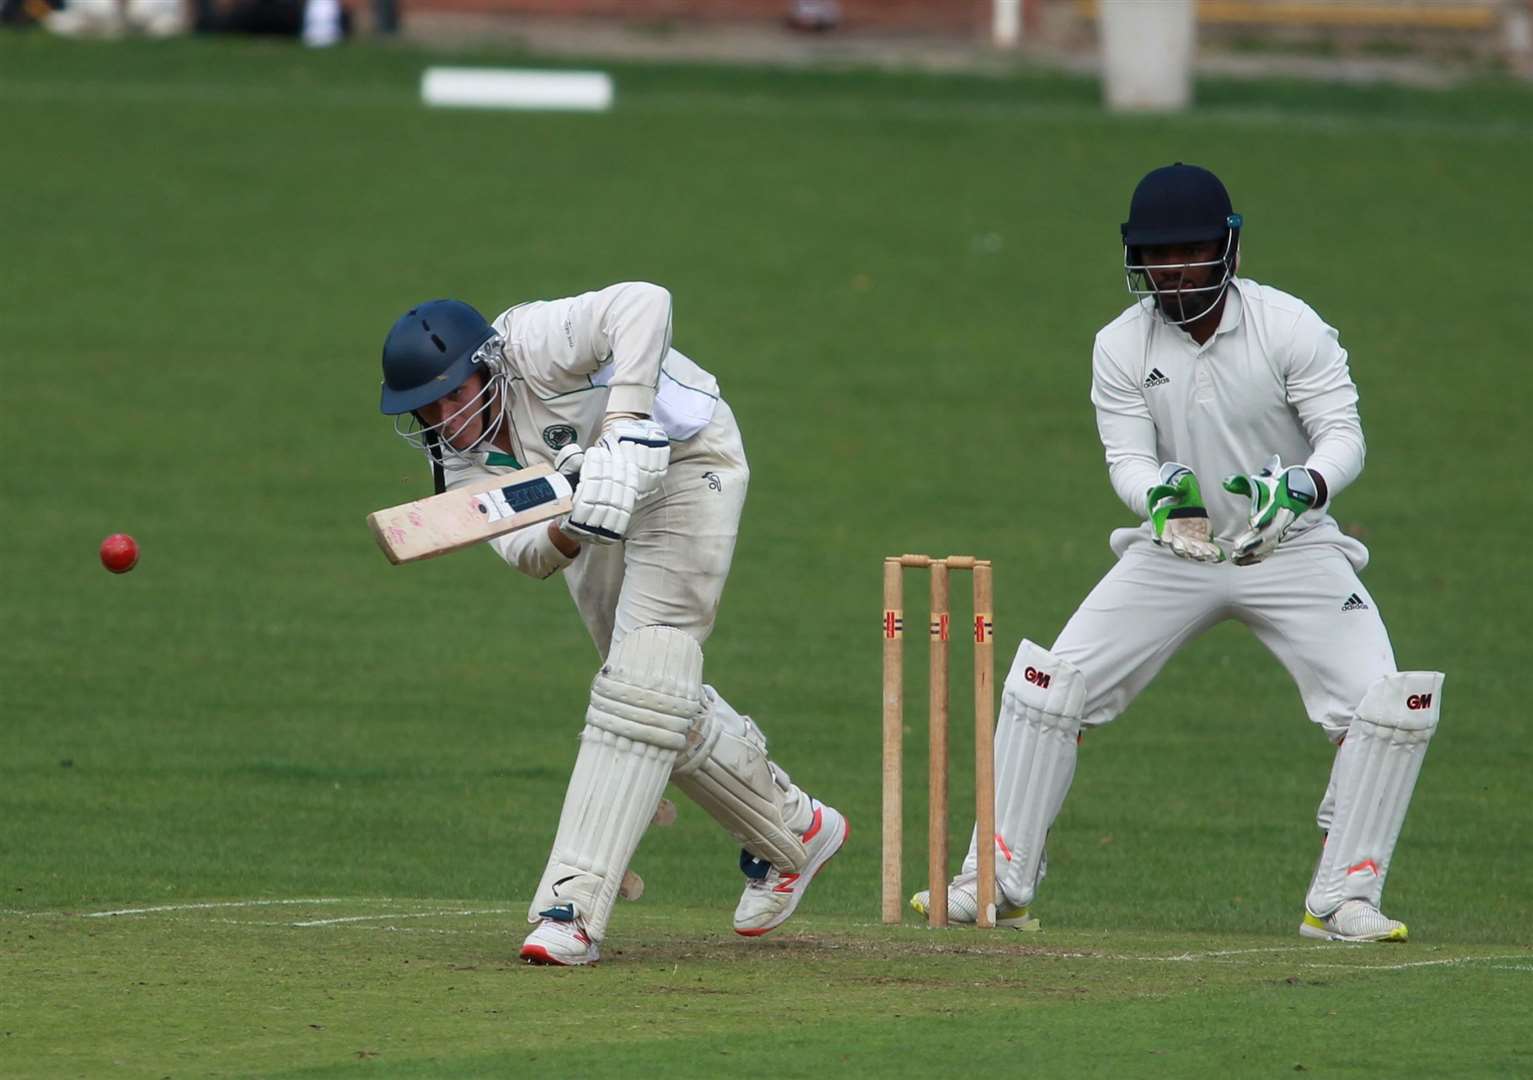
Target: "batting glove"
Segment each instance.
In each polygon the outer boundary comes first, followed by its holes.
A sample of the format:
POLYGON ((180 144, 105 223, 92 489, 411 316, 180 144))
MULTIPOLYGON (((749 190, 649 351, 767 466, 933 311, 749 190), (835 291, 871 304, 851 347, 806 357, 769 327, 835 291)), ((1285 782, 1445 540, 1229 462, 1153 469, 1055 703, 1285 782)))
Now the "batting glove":
POLYGON ((1202 501, 1197 478, 1190 468, 1175 462, 1168 462, 1161 466, 1161 482, 1148 490, 1147 500, 1155 543, 1169 548, 1177 556, 1198 562, 1217 563, 1225 560, 1225 551, 1211 540, 1211 527, 1207 511, 1202 501))
POLYGON ((594 445, 607 449, 615 459, 631 462, 635 468, 638 479, 638 500, 642 501, 657 490, 668 468, 670 449, 670 440, 663 426, 649 418, 626 418, 611 421, 594 445))
POLYGON ((598 444, 586 450, 580 467, 579 482, 575 488, 572 508, 567 519, 558 527, 568 536, 580 542, 607 544, 618 542, 624 538, 637 497, 637 469, 633 462, 616 459, 610 451, 598 444))
POLYGON ((1250 500, 1249 528, 1234 539, 1232 560, 1238 565, 1252 565, 1265 559, 1276 547, 1299 517, 1318 503, 1318 490, 1310 471, 1301 466, 1283 467, 1279 455, 1273 455, 1259 472, 1251 475, 1235 474, 1224 479, 1223 487, 1232 494, 1248 496, 1250 500))

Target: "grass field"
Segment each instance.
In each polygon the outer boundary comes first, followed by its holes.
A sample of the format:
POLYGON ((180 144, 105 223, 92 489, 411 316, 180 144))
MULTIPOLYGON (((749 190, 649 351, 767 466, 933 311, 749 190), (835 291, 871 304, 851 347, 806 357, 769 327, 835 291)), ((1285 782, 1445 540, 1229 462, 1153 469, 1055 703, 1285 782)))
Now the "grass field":
MULTIPOLYGON (((359 48, 318 55, 253 43, 78 44, 0 35, 0 146, 7 164, 0 301, 5 613, 0 677, 0 1076, 400 1075, 973 1075, 1533 1076, 1533 877, 1524 552, 1533 517, 1525 485, 1533 92, 1497 82, 1441 93, 1263 83, 1205 83, 1197 110, 1177 118, 1104 117, 1089 81, 617 67, 619 107, 602 117, 426 112, 415 101, 423 54, 359 48), (1312 819, 1331 756, 1282 671, 1243 630, 1223 627, 1190 647, 1121 721, 1086 741, 1072 797, 1053 833, 1039 935, 878 926, 878 557, 895 550, 972 550, 995 558, 1000 663, 1025 635, 1048 642, 1110 561, 1105 535, 1126 516, 1107 484, 1087 396, 1091 334, 1124 306, 1116 230, 1138 175, 1174 158, 1216 167, 1246 217, 1244 272, 1310 299, 1350 348, 1370 444, 1369 468, 1336 512, 1374 551, 1368 574, 1403 666, 1447 671, 1444 712, 1391 873, 1388 905, 1413 931, 1403 948, 1315 947, 1294 934, 1318 841, 1312 819), (795 780, 848 812, 856 834, 788 927, 755 943, 730 934, 736 849, 694 808, 639 849, 647 896, 617 912, 602 966, 577 972, 523 968, 514 961, 573 753, 595 656, 560 584, 520 579, 482 551, 398 570, 374 550, 362 516, 423 491, 422 469, 376 413, 378 346, 391 320, 414 300, 456 294, 491 309, 634 277, 666 283, 676 298, 675 342, 718 375, 747 435, 754 489, 707 675, 762 724, 795 780), (95 544, 120 529, 142 542, 141 566, 119 578, 95 565, 95 544)), ((910 792, 906 835, 919 836, 926 804, 910 792)), ((912 711, 908 760, 918 762, 925 728, 912 711)), ((971 790, 960 736, 953 790, 971 790)), ((924 854, 912 845, 905 875, 915 889, 924 854)))

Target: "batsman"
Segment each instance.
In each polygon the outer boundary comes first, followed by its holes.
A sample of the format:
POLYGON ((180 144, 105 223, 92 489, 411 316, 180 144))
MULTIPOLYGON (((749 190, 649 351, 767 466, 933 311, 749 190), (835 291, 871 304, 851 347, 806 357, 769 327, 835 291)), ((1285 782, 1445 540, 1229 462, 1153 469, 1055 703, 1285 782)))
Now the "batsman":
MULTIPOLYGON (((1343 533, 1327 510, 1363 468, 1365 447, 1354 384, 1336 331, 1296 297, 1237 275, 1242 223, 1221 180, 1205 168, 1179 163, 1151 171, 1137 184, 1122 231, 1126 283, 1137 301, 1095 336, 1091 395, 1112 487, 1142 524, 1113 531, 1109 543, 1118 560, 1070 618, 1051 650, 1024 640, 1005 682, 996 736, 997 923, 1024 926, 1046 869, 1045 840, 1072 783, 1081 733, 1118 717, 1184 643, 1228 618, 1245 623, 1294 678, 1307 714, 1337 748, 1317 819, 1324 841, 1298 930, 1304 937, 1345 942, 1405 941, 1408 927, 1380 911, 1386 876, 1428 743, 1438 724, 1443 674, 1398 670, 1378 605, 1357 575, 1369 561, 1365 545, 1343 533)), ((949 912, 955 922, 976 918, 976 848, 972 845, 962 873, 949 884, 949 912)), ((911 903, 924 915, 930 897, 923 891, 911 903)))
POLYGON ((542 462, 578 479, 570 513, 549 523, 507 534, 490 541, 505 563, 537 579, 561 573, 601 657, 551 852, 530 906, 521 958, 539 965, 595 964, 623 875, 670 782, 720 822, 741 846, 746 885, 734 915, 734 929, 744 936, 764 935, 792 915, 814 875, 843 845, 850 831, 842 814, 804 793, 770 757, 764 733, 703 680, 703 646, 714 626, 734 550, 749 477, 740 431, 714 377, 671 345, 672 300, 665 288, 633 281, 568 298, 519 304, 490 320, 459 299, 424 302, 397 319, 383 344, 381 412, 395 417, 395 430, 427 457, 439 492, 542 462))

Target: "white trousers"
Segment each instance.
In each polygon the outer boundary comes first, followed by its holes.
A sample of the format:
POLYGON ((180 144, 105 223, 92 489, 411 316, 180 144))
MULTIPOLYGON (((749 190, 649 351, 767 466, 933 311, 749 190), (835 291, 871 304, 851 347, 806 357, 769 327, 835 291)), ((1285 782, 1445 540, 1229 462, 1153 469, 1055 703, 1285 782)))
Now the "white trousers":
POLYGON ((710 424, 694 438, 674 447, 670 466, 657 492, 636 508, 624 543, 608 545, 587 544, 563 573, 573 599, 603 661, 614 644, 631 631, 643 625, 670 625, 691 634, 701 646, 711 634, 732 560, 750 473, 734 414, 721 400, 710 424))
POLYGON ((1079 669, 1087 685, 1083 725, 1103 725, 1121 714, 1183 644, 1227 618, 1245 623, 1293 677, 1308 715, 1334 743, 1342 738, 1358 704, 1374 681, 1397 670, 1388 636, 1377 606, 1341 549, 1325 542, 1279 547, 1269 558, 1253 566, 1196 563, 1175 556, 1145 540, 1135 540, 1089 594, 1061 632, 1051 652, 1079 669))
MULTIPOLYGON (((694 438, 676 446, 658 493, 636 508, 623 544, 587 545, 563 572, 572 597, 604 662, 611 648, 635 629, 648 625, 672 626, 689 634, 702 646, 713 630, 731 563, 748 486, 749 471, 737 422, 727 403, 720 401, 710 424, 694 438)), ((795 837, 780 837, 779 849, 796 845, 796 834, 809 827, 813 811, 810 798, 780 770, 757 778, 755 795, 767 799, 779 773, 783 789, 773 797, 780 799, 782 822, 795 837)), ((733 743, 765 749, 765 736, 712 686, 707 687, 711 721, 733 743)), ((705 807, 728 828, 739 831, 741 823, 720 817, 718 807, 705 807)))

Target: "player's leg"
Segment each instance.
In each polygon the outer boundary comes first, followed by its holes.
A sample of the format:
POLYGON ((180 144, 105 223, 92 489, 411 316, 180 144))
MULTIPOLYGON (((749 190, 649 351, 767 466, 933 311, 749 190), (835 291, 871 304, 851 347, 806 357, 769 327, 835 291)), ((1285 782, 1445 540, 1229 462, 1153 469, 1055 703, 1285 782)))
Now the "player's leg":
POLYGON ((1335 811, 1306 899, 1306 911, 1299 931, 1305 936, 1340 941, 1407 940, 1406 924, 1384 916, 1380 910, 1383 887, 1425 753, 1438 722, 1443 674, 1417 671, 1390 674, 1377 680, 1364 696, 1335 758, 1331 778, 1335 811))
MULTIPOLYGON (((791 916, 815 874, 842 845, 849 829, 843 815, 804 794, 769 756, 765 734, 710 687, 705 692, 706 706, 671 777, 676 786, 724 827, 745 848, 741 862, 748 880, 735 916, 735 929, 748 937, 766 933, 791 916)), ((638 511, 625 548, 625 573, 616 611, 615 639, 621 640, 629 625, 654 620, 679 627, 703 642, 712 631, 732 559, 750 474, 731 412, 721 402, 712 424, 691 444, 674 454, 660 493, 638 511)))
POLYGON ((741 866, 748 880, 733 919, 737 934, 759 936, 779 926, 791 916, 816 873, 841 849, 849 835, 849 823, 836 809, 810 797, 793 783, 788 773, 770 759, 766 739, 750 718, 742 715, 710 687, 704 687, 706 711, 689 736, 687 748, 673 772, 672 782, 723 826, 742 845, 741 866))
MULTIPOLYGON (((997 923, 1019 927, 1034 925, 1026 912, 1046 871, 1045 839, 1073 781, 1079 737, 1083 727, 1105 724, 1120 714, 1181 646, 1226 615, 1222 583, 1228 568, 1191 562, 1154 549, 1147 542, 1130 547, 1081 604, 1050 651, 1024 640, 1005 680, 995 737, 996 803, 997 923)), ((955 922, 973 921, 977 908, 977 836, 973 836, 961 873, 949 887, 949 918, 955 922)), ((924 914, 929 900, 923 890, 912 899, 912 906, 924 914)))
POLYGON ((1397 672, 1392 649, 1376 604, 1345 557, 1334 548, 1318 545, 1277 551, 1268 561, 1246 569, 1240 580, 1239 615, 1281 661, 1297 683, 1308 715, 1339 746, 1316 820, 1327 839, 1309 892, 1301 933, 1312 937, 1357 941, 1406 939, 1407 927, 1379 912, 1384 881, 1427 745, 1437 724, 1442 676, 1434 672, 1397 672))
POLYGON ((539 924, 523 945, 522 958, 538 963, 577 964, 594 962, 625 870, 658 804, 680 750, 702 711, 702 654, 694 638, 672 627, 640 627, 614 646, 593 683, 586 720, 552 852, 529 911, 529 920, 539 924))

